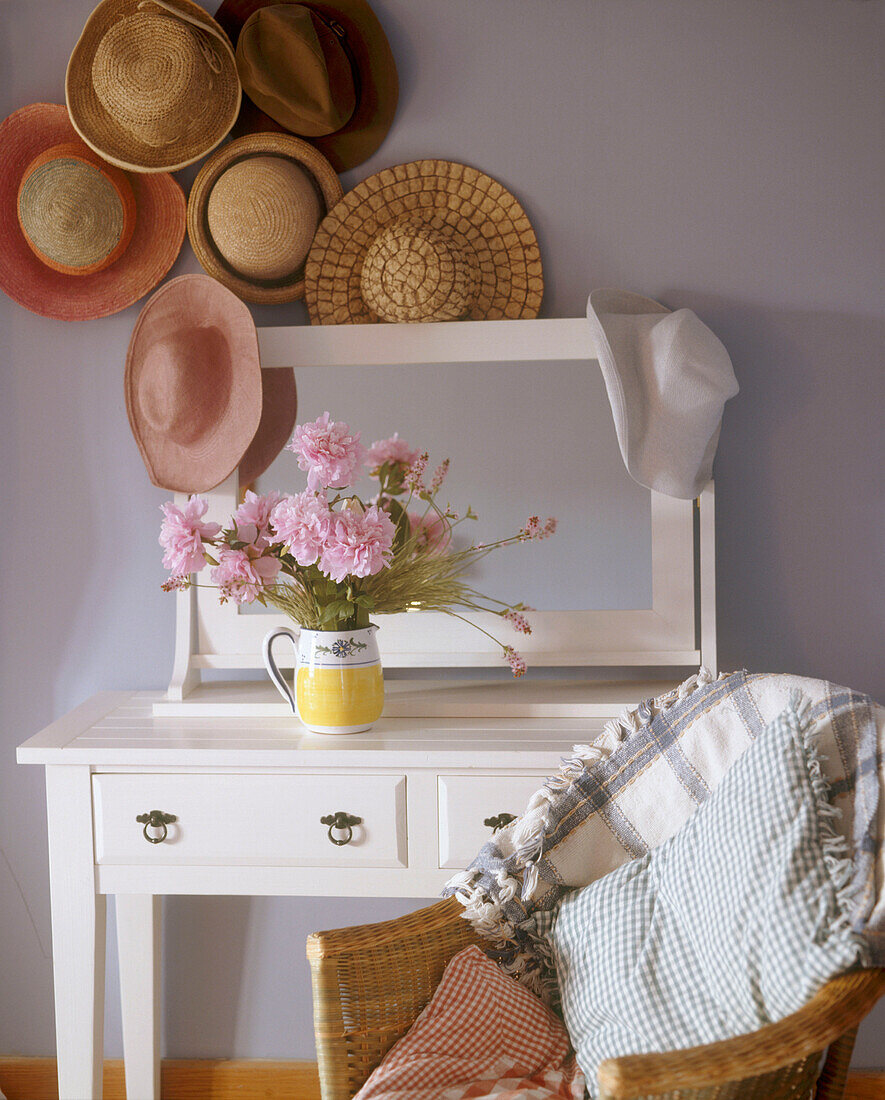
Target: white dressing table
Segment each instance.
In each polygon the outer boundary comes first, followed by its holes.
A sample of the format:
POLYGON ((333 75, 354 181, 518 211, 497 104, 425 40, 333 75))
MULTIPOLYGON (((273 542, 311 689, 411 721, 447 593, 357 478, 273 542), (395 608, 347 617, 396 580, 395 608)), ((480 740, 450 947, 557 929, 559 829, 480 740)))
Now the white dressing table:
MULTIPOLYGON (((177 593, 175 660, 168 692, 98 694, 20 746, 17 760, 46 767, 59 1088, 61 1100, 97 1100, 101 1094, 106 897, 116 896, 126 1083, 130 1100, 159 1100, 160 900, 163 894, 327 895, 425 898, 436 895, 453 872, 466 866, 491 834, 491 819, 521 812, 528 798, 575 743, 591 741, 624 707, 668 689, 683 676, 664 682, 642 682, 643 669, 716 670, 713 485, 695 503, 649 494, 638 499, 646 574, 635 587, 627 577, 627 603, 612 603, 606 568, 637 541, 629 531, 594 562, 586 551, 594 531, 621 530, 623 500, 639 491, 619 462, 597 451, 584 500, 568 495, 567 512, 579 552, 565 575, 594 579, 597 591, 576 607, 532 613, 533 635, 517 642, 532 667, 633 668, 636 679, 620 682, 500 681, 495 686, 449 680, 389 682, 384 715, 372 732, 338 739, 307 734, 267 682, 201 683, 205 670, 259 669, 262 637, 286 621, 280 614, 240 614, 205 587, 177 593)), ((599 371, 585 318, 555 320, 264 329, 259 332, 263 368, 296 367, 307 389, 330 370, 430 367, 429 380, 442 364, 492 368, 494 379, 486 391, 499 408, 499 374, 522 363, 523 390, 536 384, 547 364, 572 363, 572 380, 599 371)), ((384 669, 501 666, 500 648, 464 621, 429 612, 386 617, 380 640, 384 669)), ((225 524, 239 501, 235 474, 208 495, 208 518, 225 524)), ((616 446, 607 403, 591 429, 582 414, 569 438, 616 446)), ((467 615, 497 631, 499 619, 467 615)), ((538 403, 527 391, 530 417, 538 403)))
MULTIPOLYGON (((165 894, 433 897, 456 870, 465 866, 492 832, 485 818, 521 812, 529 796, 576 742, 591 740, 629 697, 623 684, 578 688, 504 684, 515 709, 534 710, 534 717, 384 717, 371 733, 338 739, 302 733, 293 717, 183 717, 153 715, 160 693, 102 692, 21 745, 18 762, 46 766, 59 1091, 61 1100, 97 1100, 101 1095, 105 973, 105 911, 107 895, 115 894, 127 1093, 134 1100, 159 1100, 160 978, 160 899, 165 894), (348 843, 333 843, 321 818, 340 811, 361 819, 348 843), (155 809, 176 819, 157 828, 135 820, 155 809), (562 717, 565 709, 582 711, 582 717, 562 717)), ((454 685, 435 697, 413 683, 390 692, 391 710, 414 710, 420 696, 436 711, 482 710, 481 689, 454 685)), ((276 696, 270 685, 255 685, 251 706, 272 710, 276 696)), ((673 684, 630 685, 635 701, 673 684)), ((348 828, 330 831, 336 841, 347 840, 348 828)), ((493 699, 487 709, 508 709, 493 699)))

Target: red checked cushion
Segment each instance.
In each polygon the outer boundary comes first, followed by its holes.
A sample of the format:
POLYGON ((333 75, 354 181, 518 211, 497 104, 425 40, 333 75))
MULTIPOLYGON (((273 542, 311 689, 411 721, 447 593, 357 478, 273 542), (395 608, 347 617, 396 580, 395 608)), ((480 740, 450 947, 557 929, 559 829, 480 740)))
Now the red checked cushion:
POLYGON ((467 947, 451 960, 434 995, 409 1032, 396 1043, 353 1100, 545 1100, 580 1100, 584 1097, 585 1078, 577 1066, 564 1025, 527 989, 505 974, 475 946, 467 947))

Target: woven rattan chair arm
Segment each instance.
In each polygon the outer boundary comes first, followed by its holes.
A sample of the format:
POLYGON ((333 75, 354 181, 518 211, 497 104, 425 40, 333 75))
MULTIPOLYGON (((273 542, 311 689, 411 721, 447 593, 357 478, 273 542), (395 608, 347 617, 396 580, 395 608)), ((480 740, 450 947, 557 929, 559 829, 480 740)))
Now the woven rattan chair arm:
POLYGON ((751 1033, 708 1045, 677 1051, 625 1056, 603 1061, 597 1074, 604 1095, 611 1100, 634 1100, 682 1089, 707 1088, 769 1073, 824 1049, 859 1023, 885 991, 885 968, 844 974, 831 981, 803 1008, 782 1020, 751 1033))
POLYGON ((390 921, 311 933, 308 937, 306 950, 308 959, 328 958, 339 955, 358 955, 365 952, 371 954, 374 949, 381 947, 388 949, 396 943, 434 935, 450 930, 462 931, 468 942, 481 942, 470 933, 470 927, 463 917, 464 909, 455 898, 449 898, 390 921))

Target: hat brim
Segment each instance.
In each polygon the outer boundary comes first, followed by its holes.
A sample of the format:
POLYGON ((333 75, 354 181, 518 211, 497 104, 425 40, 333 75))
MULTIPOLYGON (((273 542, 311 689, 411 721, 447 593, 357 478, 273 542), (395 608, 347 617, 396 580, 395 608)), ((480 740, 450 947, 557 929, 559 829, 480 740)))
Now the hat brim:
POLYGON ((165 0, 181 10, 185 19, 205 26, 217 50, 220 66, 214 109, 203 112, 206 124, 200 127, 196 137, 191 136, 168 145, 156 146, 141 140, 104 108, 95 91, 92 75, 93 62, 101 40, 116 22, 139 11, 142 0, 103 0, 90 15, 69 59, 65 79, 65 99, 72 124, 82 140, 110 163, 134 172, 147 173, 176 171, 202 158, 218 145, 230 131, 238 115, 242 98, 242 91, 230 42, 212 17, 192 0, 165 0))
POLYGON ((126 359, 124 387, 127 411, 133 434, 153 485, 172 491, 192 493, 208 491, 224 481, 236 468, 254 438, 260 422, 262 405, 262 382, 257 333, 250 312, 236 296, 208 276, 193 273, 169 281, 154 294, 141 311, 131 337, 126 359), (149 423, 141 408, 138 393, 148 365, 148 352, 156 342, 188 325, 219 330, 229 348, 232 376, 227 403, 212 432, 198 443, 181 444, 149 423))
POLYGON ((354 324, 379 322, 362 297, 360 273, 368 249, 378 232, 397 221, 416 222, 450 234, 457 245, 469 255, 476 279, 475 293, 466 319, 531 319, 539 315, 544 285, 540 251, 533 227, 518 200, 496 180, 471 167, 443 160, 419 160, 384 170, 362 181, 329 212, 314 238, 305 271, 305 298, 313 324, 354 324))
POLYGON ((155 287, 169 271, 179 254, 184 236, 186 203, 181 187, 168 173, 129 177, 137 204, 134 233, 124 253, 110 266, 89 275, 69 275, 55 270, 40 261, 28 244, 19 225, 16 200, 22 178, 35 157, 53 145, 81 141, 71 124, 65 106, 39 103, 20 108, 0 124, 0 257, 0 287, 11 299, 38 315, 68 321, 89 320, 111 315, 129 307, 155 287))
MULTIPOLYGON (((399 90, 397 70, 391 48, 379 20, 366 0, 337 0, 333 3, 298 0, 327 18, 337 21, 344 28, 360 84, 359 102, 353 115, 344 127, 329 135, 307 138, 329 160, 336 172, 347 171, 361 164, 376 152, 386 137, 396 112, 399 90)), ((244 23, 259 8, 277 4, 281 0, 224 0, 216 13, 216 18, 235 46, 244 23)), ((240 114, 233 131, 235 136, 259 131, 286 132, 284 127, 268 116, 244 96, 240 114)))
POLYGON ((262 133, 235 139, 213 154, 200 169, 189 194, 187 208, 187 228, 192 247, 203 269, 242 299, 259 304, 279 304, 304 297, 304 271, 300 270, 284 282, 275 281, 272 285, 262 285, 241 275, 227 263, 213 242, 207 219, 209 198, 216 181, 232 164, 247 157, 272 155, 290 158, 307 171, 317 191, 323 217, 342 197, 343 189, 340 181, 328 160, 311 144, 290 134, 262 133))
POLYGON ((297 416, 297 395, 296 382, 293 368, 271 368, 262 370, 262 404, 261 419, 254 438, 239 464, 239 481, 241 487, 250 486, 271 464, 280 453, 293 433, 297 416))

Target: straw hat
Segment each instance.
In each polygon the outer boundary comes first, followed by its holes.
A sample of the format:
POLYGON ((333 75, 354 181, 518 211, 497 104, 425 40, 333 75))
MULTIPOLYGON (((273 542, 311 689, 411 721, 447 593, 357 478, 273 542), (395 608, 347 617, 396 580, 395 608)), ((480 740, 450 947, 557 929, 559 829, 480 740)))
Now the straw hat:
POLYGON ((176 261, 184 237, 185 198, 179 185, 170 175, 130 176, 104 163, 75 133, 63 105, 35 104, 17 110, 0 124, 0 287, 14 301, 40 315, 69 321, 101 318, 127 308, 157 285, 176 261))
POLYGON ((304 297, 304 264, 315 233, 326 212, 342 197, 341 183, 328 161, 311 144, 287 134, 266 133, 235 139, 210 157, 198 173, 189 195, 187 219, 189 237, 196 256, 204 270, 248 302, 281 303, 304 297))
POLYGON ((421 160, 384 170, 364 180, 334 207, 318 229, 306 266, 305 297, 313 324, 436 321, 466 319, 535 318, 539 311, 543 290, 542 266, 536 235, 519 201, 498 182, 473 168, 443 160, 421 160))
POLYGON ((72 123, 85 142, 108 161, 123 168, 144 172, 174 171, 203 157, 225 137, 236 119, 242 96, 232 47, 218 24, 192 0, 103 0, 90 16, 69 60, 66 78, 66 100, 72 123))
POLYGON ((719 439, 724 403, 739 391, 729 354, 718 338, 690 309, 672 311, 654 300, 627 291, 602 289, 590 293, 586 313, 596 342, 597 354, 613 413, 618 443, 629 474, 640 484, 658 492, 681 499, 695 499, 712 476, 712 466, 719 439))
POLYGON ((261 372, 256 329, 249 310, 236 296, 206 275, 186 275, 169 281, 152 296, 140 313, 130 340, 125 369, 125 398, 130 425, 152 483, 164 489, 188 493, 206 491, 221 483, 237 466, 255 436, 261 416, 262 395, 261 372))
POLYGON ((258 429, 249 447, 239 463, 239 482, 241 487, 250 486, 268 468, 290 439, 294 430, 297 414, 297 394, 294 370, 290 368, 271 368, 262 370, 262 405, 261 418, 258 429))
POLYGON ((395 62, 382 26, 366 0, 332 0, 328 2, 282 3, 277 0, 224 0, 215 16, 237 47, 237 64, 246 97, 234 133, 238 134, 286 130, 309 140, 325 155, 337 172, 352 169, 370 157, 381 145, 393 121, 398 101, 398 80, 395 62))

